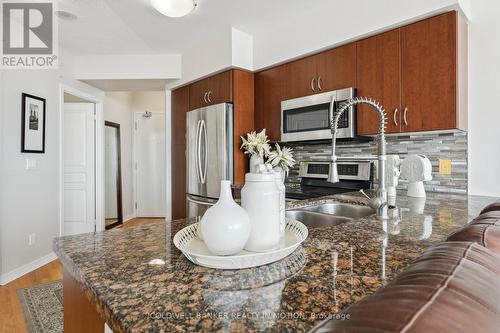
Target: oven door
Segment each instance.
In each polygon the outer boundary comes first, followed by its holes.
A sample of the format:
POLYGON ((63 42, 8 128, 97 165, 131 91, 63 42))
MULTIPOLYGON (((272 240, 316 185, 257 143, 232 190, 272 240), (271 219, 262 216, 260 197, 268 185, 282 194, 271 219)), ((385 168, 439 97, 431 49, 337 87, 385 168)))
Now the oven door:
MULTIPOLYGON (((353 87, 340 90, 284 101, 281 104, 281 142, 318 140, 331 139, 332 135, 330 128, 330 121, 332 116, 330 113, 330 107, 333 97, 336 104, 333 109, 336 110, 341 103, 355 96, 353 87)), ((355 108, 351 106, 342 116, 339 121, 338 132, 337 138, 351 138, 355 136, 355 108)))

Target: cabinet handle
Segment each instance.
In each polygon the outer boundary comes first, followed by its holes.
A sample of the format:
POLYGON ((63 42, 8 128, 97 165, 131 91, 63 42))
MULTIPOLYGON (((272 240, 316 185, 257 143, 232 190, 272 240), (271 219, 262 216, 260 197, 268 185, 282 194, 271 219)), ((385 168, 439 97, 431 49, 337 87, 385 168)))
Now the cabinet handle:
POLYGON ((407 115, 408 109, 406 106, 403 113, 403 117, 404 125, 407 126, 408 126, 407 115))
POLYGON ((212 91, 209 91, 207 95, 208 102, 211 103, 212 102, 211 97, 212 91))
POLYGON ((398 126, 397 118, 398 108, 396 108, 393 113, 393 121, 395 126, 398 126))
POLYGON ((317 80, 317 85, 319 90, 322 91, 322 79, 320 75, 317 80))
POLYGON ((313 78, 311 81, 311 89, 314 93, 316 91, 315 84, 316 78, 313 78))
POLYGON ((204 102, 207 103, 208 103, 207 98, 207 96, 208 92, 205 92, 204 95, 204 102))

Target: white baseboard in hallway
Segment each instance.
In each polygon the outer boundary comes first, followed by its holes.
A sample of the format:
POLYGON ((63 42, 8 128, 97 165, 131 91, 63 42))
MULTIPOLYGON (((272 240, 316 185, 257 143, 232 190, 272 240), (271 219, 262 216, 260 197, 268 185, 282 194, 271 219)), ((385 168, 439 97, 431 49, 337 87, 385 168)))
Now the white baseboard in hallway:
POLYGON ((11 271, 1 275, 0 280, 0 285, 4 285, 18 278, 39 268, 47 264, 56 259, 57 259, 57 255, 53 252, 48 254, 27 264, 26 264, 11 271))

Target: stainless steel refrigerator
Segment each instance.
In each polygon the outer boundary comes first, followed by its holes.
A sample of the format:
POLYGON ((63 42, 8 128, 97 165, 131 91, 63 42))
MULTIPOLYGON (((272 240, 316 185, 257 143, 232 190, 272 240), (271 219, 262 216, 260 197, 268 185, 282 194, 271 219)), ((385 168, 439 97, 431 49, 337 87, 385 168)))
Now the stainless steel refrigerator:
POLYGON ((216 202, 219 197, 221 179, 233 181, 233 105, 229 103, 223 103, 194 110, 187 113, 187 141, 186 162, 187 172, 187 209, 189 217, 203 216, 206 210, 216 202))

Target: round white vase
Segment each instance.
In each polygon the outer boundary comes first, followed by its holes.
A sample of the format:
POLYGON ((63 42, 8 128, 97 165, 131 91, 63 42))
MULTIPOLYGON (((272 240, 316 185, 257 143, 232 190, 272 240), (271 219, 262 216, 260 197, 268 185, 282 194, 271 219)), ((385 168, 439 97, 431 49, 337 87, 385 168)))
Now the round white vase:
POLYGON ((245 210, 234 201, 231 192, 231 181, 221 181, 221 186, 219 199, 217 203, 206 211, 201 220, 200 225, 204 241, 209 250, 215 255, 232 255, 242 251, 250 235, 251 227, 249 217, 245 210))
POLYGON ((250 173, 256 173, 258 170, 259 165, 264 164, 264 160, 262 156, 256 154, 252 154, 250 157, 250 169, 249 167, 250 173))

